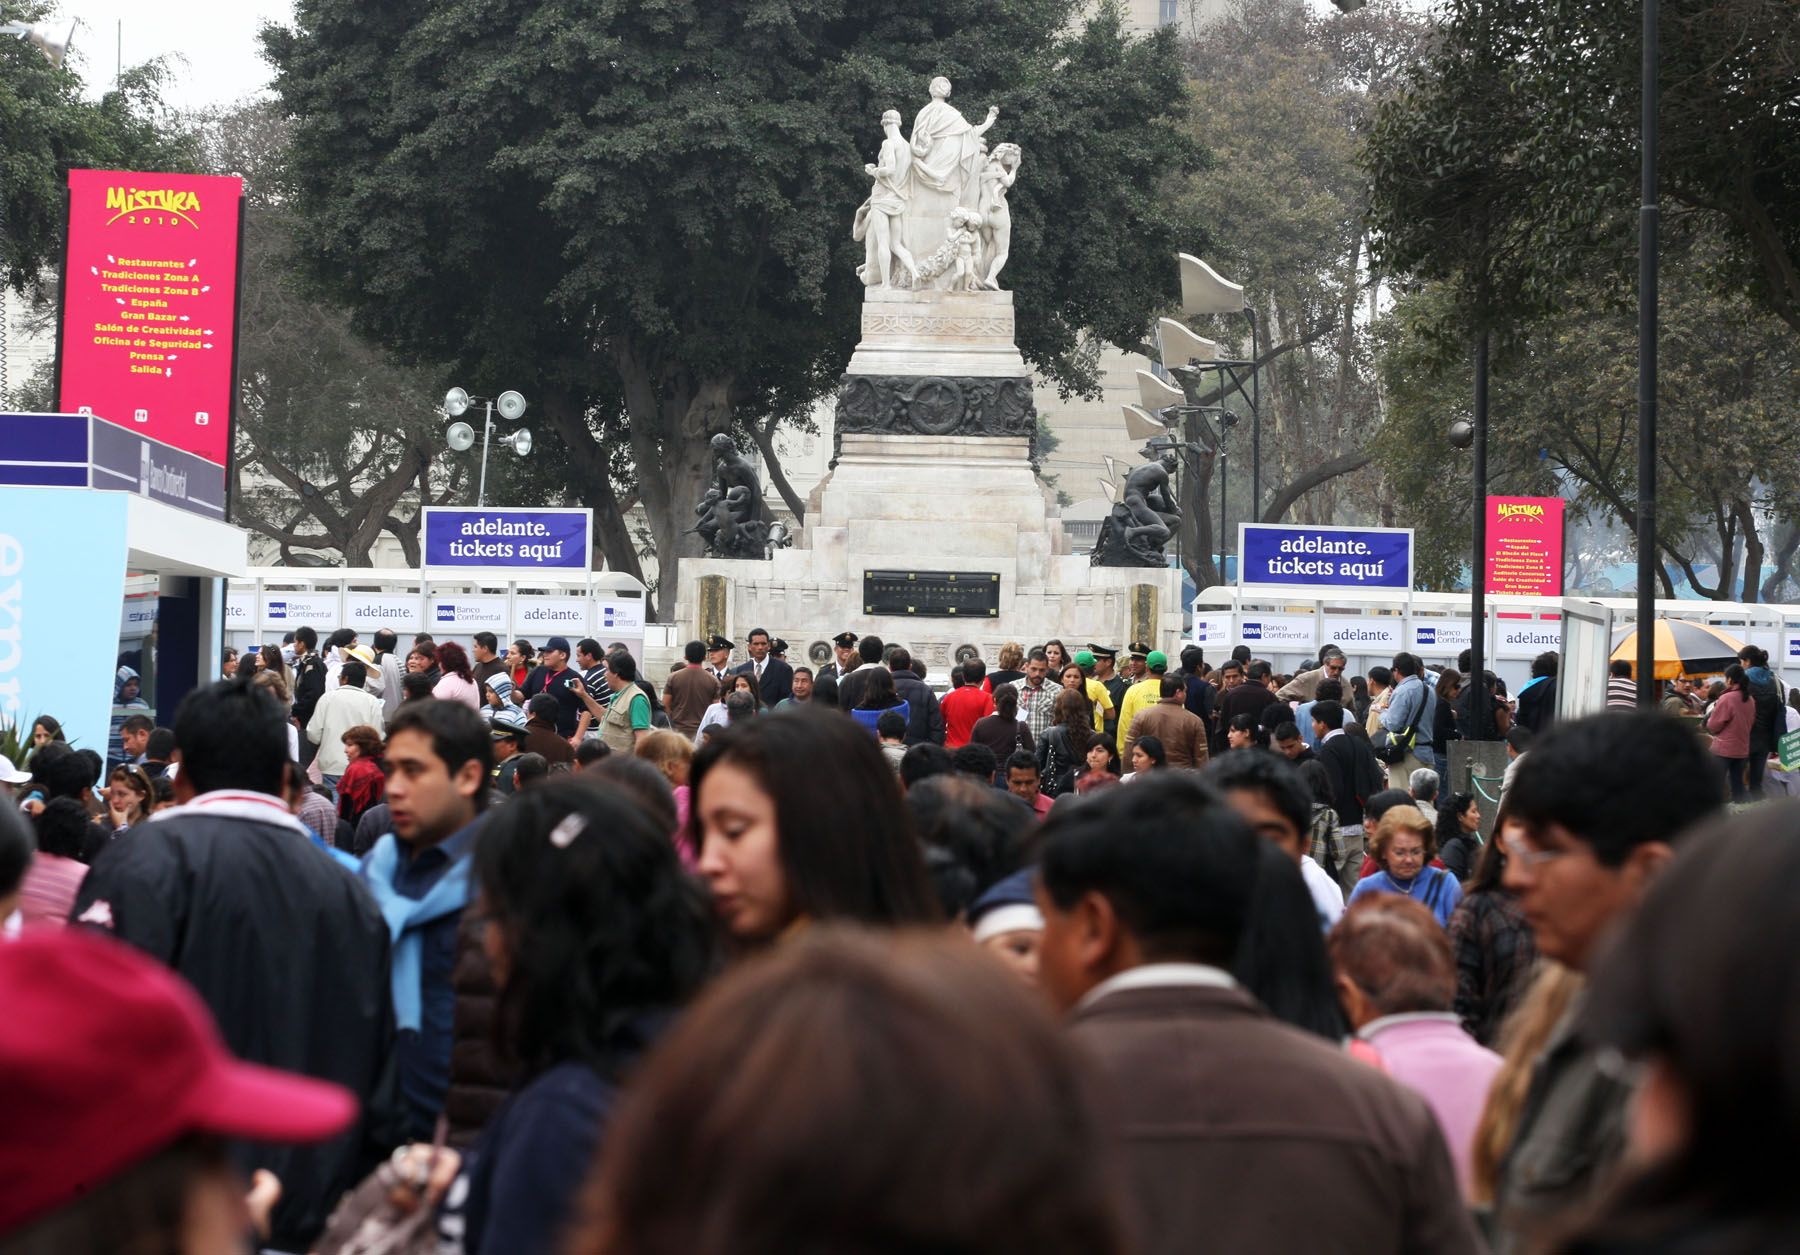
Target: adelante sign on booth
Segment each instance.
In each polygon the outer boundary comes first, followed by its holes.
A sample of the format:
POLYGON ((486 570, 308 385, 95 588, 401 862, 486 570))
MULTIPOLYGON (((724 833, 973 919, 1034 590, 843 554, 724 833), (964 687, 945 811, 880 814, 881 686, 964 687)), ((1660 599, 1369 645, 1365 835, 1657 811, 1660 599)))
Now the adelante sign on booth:
POLYGON ((579 572, 590 569, 591 509, 540 508, 428 507, 423 512, 423 564, 426 569, 579 572))
POLYGON ((1360 528, 1251 524, 1240 525, 1238 587, 1310 587, 1404 592, 1411 590, 1413 533, 1410 529, 1360 528))

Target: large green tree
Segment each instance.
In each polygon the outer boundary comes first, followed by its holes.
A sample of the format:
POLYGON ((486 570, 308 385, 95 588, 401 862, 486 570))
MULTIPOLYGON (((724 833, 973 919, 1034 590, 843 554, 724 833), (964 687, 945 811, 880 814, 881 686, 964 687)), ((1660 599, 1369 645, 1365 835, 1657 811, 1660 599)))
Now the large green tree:
MULTIPOLYGON (((65 231, 66 175, 73 168, 185 171, 195 169, 192 141, 161 101, 164 68, 156 62, 124 71, 114 89, 95 102, 84 98, 82 81, 70 63, 54 67, 37 49, 16 38, 0 38, 0 282, 23 294, 60 261, 65 231)), ((34 21, 47 15, 50 5, 35 1, 6 5, 6 21, 34 21)))
POLYGON ((1168 256, 1205 238, 1164 193, 1197 164, 1201 150, 1174 127, 1186 100, 1173 37, 1128 38, 1115 8, 1078 23, 1078 0, 751 0, 725 5, 689 0, 469 0, 371 5, 359 0, 300 0, 294 27, 264 32, 280 98, 297 123, 288 189, 300 218, 302 250, 314 281, 354 310, 357 326, 412 361, 450 361, 473 388, 520 387, 557 435, 603 522, 601 544, 613 567, 638 569, 611 471, 621 444, 652 534, 663 587, 673 591, 680 554, 695 552, 690 510, 709 474, 708 437, 799 412, 832 388, 859 332, 851 212, 868 190, 862 166, 878 149, 880 112, 920 106, 931 74, 950 76, 964 109, 1002 108, 992 139, 1022 142, 1026 163, 1012 199, 1019 343, 1029 359, 1067 389, 1095 386, 1078 338, 1085 329, 1121 343, 1136 339, 1175 284, 1168 256))
MULTIPOLYGON (((1500 323, 1556 310, 1568 288, 1589 278, 1595 266, 1628 262, 1635 257, 1640 105, 1641 0, 1443 0, 1439 37, 1407 73, 1405 85, 1378 114, 1366 152, 1380 252, 1393 269, 1425 279, 1456 279, 1456 319, 1500 323)), ((1727 294, 1741 289, 1800 332, 1800 14, 1792 0, 1664 0, 1662 4, 1660 184, 1666 201, 1695 215, 1719 243, 1715 280, 1727 294)))
POLYGON ((419 505, 456 500, 471 477, 468 455, 454 455, 445 447, 434 406, 443 389, 440 372, 398 366, 383 349, 353 332, 347 312, 307 295, 295 280, 293 210, 278 190, 291 125, 272 104, 261 102, 196 117, 194 134, 204 169, 245 177, 244 245, 241 260, 233 521, 279 543, 285 561, 306 550, 334 552, 349 566, 370 565, 373 548, 385 531, 399 540, 409 561, 418 561, 419 505))

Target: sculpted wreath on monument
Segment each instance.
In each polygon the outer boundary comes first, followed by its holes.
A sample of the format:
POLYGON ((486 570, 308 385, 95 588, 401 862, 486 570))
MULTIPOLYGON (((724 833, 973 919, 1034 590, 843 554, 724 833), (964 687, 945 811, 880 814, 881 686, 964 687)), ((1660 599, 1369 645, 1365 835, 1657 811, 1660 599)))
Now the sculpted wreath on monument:
POLYGON ((901 136, 899 111, 889 109, 880 118, 885 138, 875 162, 863 166, 873 183, 869 197, 856 211, 852 238, 864 246, 864 260, 857 273, 867 287, 965 291, 998 290, 998 277, 1010 254, 1011 222, 1007 196, 1015 182, 1023 154, 1016 143, 1000 143, 990 155, 985 137, 1000 115, 997 107, 990 107, 981 125, 972 125, 949 101, 952 84, 941 76, 930 81, 930 102, 917 113, 910 138, 901 136))

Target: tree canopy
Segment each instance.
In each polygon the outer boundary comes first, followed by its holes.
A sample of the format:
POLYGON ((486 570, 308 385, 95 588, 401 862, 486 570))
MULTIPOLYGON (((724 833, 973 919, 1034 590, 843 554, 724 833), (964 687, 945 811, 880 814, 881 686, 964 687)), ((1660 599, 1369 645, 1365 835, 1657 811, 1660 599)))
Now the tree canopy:
MULTIPOLYGON (((189 136, 170 116, 159 95, 166 75, 158 62, 132 68, 121 75, 116 88, 94 103, 82 98, 82 81, 71 66, 53 67, 36 48, 14 38, 0 38, 0 282, 23 294, 60 263, 64 239, 67 173, 73 168, 185 171, 195 169, 195 152, 189 136)), ((45 16, 51 6, 42 3, 8 4, 5 20, 30 22, 45 16)))
POLYGON ((858 334, 857 249, 848 234, 885 108, 916 109, 932 74, 948 75, 963 108, 1001 107, 992 139, 1022 142, 1026 165, 1012 198, 1019 343, 1029 360, 1067 389, 1093 388, 1092 361, 1078 350, 1084 329, 1121 342, 1136 339, 1175 286, 1169 255, 1204 238, 1164 191, 1201 161, 1201 149, 1171 125, 1185 107, 1180 65, 1171 36, 1128 38, 1114 9, 1076 28, 1077 0, 754 0, 725 6, 690 0, 457 0, 433 6, 371 6, 356 0, 300 0, 294 28, 264 31, 279 94, 296 127, 286 189, 296 209, 301 253, 314 284, 352 310, 357 327, 412 362, 452 362, 473 390, 520 388, 560 438, 601 521, 601 547, 615 569, 639 567, 620 509, 622 491, 641 496, 665 584, 697 542, 683 535, 711 464, 704 447, 712 434, 795 415, 831 390, 858 334), (627 483, 613 483, 619 446, 630 448, 627 483))
MULTIPOLYGON (((1392 271, 1424 279, 1457 279, 1457 313, 1494 322, 1548 314, 1597 267, 1635 258, 1639 142, 1641 15, 1640 0, 1444 0, 1438 37, 1377 116, 1364 156, 1373 186, 1371 213, 1381 255, 1392 271)), ((1744 291, 1800 332, 1800 25, 1792 0, 1662 0, 1660 177, 1665 199, 1696 216, 1717 241, 1720 291, 1744 291)))

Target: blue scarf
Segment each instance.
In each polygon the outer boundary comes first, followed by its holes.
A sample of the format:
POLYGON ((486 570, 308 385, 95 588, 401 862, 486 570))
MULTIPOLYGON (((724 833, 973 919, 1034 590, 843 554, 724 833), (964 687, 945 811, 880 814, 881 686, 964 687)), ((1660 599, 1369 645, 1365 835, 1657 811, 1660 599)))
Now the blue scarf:
POLYGON ((458 859, 422 899, 405 898, 392 887, 399 856, 396 838, 391 833, 378 839, 366 859, 363 881, 375 898, 389 930, 392 945, 391 990, 398 1028, 417 1031, 422 1024, 422 937, 418 929, 426 924, 462 910, 469 900, 469 871, 472 858, 458 859))

